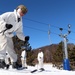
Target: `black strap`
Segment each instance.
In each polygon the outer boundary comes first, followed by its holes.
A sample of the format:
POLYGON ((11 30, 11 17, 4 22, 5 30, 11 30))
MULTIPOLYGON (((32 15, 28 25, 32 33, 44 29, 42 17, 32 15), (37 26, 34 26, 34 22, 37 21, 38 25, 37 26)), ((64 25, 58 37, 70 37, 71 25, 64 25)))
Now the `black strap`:
POLYGON ((21 18, 18 18, 18 22, 21 21, 21 18))

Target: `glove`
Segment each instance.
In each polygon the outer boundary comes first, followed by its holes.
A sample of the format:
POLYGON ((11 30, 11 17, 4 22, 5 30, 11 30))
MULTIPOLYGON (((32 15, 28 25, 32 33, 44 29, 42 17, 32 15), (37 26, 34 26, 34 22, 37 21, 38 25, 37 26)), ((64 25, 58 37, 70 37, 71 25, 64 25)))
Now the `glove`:
POLYGON ((3 32, 3 36, 4 34, 4 32, 7 30, 12 28, 14 26, 10 24, 6 24, 5 26, 6 28, 3 32))
POLYGON ((10 29, 14 26, 13 25, 9 24, 6 24, 6 29, 10 29))
POLYGON ((25 42, 29 41, 29 36, 26 36, 25 38, 25 42))

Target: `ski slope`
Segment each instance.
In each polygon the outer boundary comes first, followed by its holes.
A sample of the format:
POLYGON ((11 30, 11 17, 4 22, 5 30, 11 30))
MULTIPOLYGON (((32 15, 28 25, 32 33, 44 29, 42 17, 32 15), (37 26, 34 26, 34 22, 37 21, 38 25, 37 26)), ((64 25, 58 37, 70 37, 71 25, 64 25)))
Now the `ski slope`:
POLYGON ((13 69, 12 70, 11 66, 9 70, 1 69, 0 70, 0 75, 75 75, 75 71, 70 71, 64 70, 60 70, 56 68, 52 67, 52 65, 50 64, 44 64, 44 67, 45 71, 41 72, 35 71, 37 72, 31 73, 32 70, 37 69, 37 66, 33 67, 34 66, 28 66, 28 69, 19 70, 13 69))

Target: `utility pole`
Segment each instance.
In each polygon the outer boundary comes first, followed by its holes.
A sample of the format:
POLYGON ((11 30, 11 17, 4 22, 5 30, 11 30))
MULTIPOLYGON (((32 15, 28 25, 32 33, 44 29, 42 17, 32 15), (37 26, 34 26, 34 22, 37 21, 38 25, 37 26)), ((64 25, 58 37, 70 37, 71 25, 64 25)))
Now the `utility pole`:
POLYGON ((49 26, 48 35, 50 43, 51 45, 52 43, 50 37, 50 23, 49 26))
POLYGON ((60 28, 61 34, 59 35, 62 39, 63 38, 64 47, 63 50, 64 54, 63 52, 64 55, 63 66, 64 71, 65 70, 70 70, 70 66, 68 57, 67 44, 67 39, 68 41, 67 36, 71 33, 70 28, 70 23, 68 26, 68 33, 64 34, 62 34, 62 32, 63 28, 60 28))

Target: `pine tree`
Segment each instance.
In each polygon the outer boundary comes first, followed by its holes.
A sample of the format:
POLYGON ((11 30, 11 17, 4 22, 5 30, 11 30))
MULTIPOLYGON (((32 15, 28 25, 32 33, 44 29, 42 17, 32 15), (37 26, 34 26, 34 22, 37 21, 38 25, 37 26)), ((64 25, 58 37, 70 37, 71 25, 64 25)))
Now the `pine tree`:
POLYGON ((53 55, 53 61, 52 61, 54 65, 58 66, 62 64, 63 58, 63 53, 62 46, 62 42, 60 42, 57 49, 53 55))

